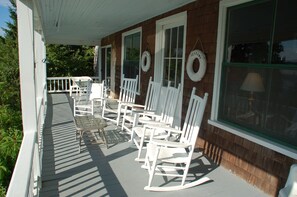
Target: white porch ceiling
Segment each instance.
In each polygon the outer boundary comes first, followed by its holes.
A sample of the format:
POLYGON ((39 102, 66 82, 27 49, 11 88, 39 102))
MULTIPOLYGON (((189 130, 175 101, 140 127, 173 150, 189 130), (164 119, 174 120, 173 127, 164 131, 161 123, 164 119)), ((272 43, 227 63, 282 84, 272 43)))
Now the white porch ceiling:
POLYGON ((35 18, 35 27, 41 29, 42 29, 44 37, 46 43, 51 44, 93 45, 97 45, 100 43, 100 39, 106 36, 153 17, 182 6, 196 0, 37 0, 35 5, 39 14, 35 18))

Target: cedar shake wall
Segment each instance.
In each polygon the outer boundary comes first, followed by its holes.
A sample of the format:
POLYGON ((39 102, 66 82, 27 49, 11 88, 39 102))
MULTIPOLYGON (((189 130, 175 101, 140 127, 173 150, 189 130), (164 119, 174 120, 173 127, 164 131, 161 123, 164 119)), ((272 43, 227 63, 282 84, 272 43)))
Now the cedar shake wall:
MULTIPOLYGON (((154 75, 154 59, 155 41, 156 21, 163 18, 180 12, 187 11, 186 60, 192 50, 197 49, 204 51, 207 58, 207 70, 205 75, 200 82, 195 82, 191 81, 187 74, 185 69, 184 79, 183 100, 183 117, 185 117, 191 91, 194 86, 196 87, 199 95, 202 96, 204 92, 208 92, 209 96, 197 145, 202 151, 216 163, 223 166, 244 179, 251 184, 259 188, 265 192, 273 196, 277 196, 279 189, 283 187, 286 181, 290 166, 297 161, 262 146, 210 125, 206 122, 210 118, 212 99, 216 50, 216 45, 218 22, 219 0, 199 0, 177 9, 153 18, 104 38, 101 44, 102 46, 112 44, 112 53, 116 52, 116 81, 115 92, 119 93, 120 76, 121 70, 121 53, 122 33, 138 27, 142 27, 142 52, 148 50, 151 54, 151 66, 147 73, 141 71, 141 95, 137 97, 136 103, 144 103, 146 94, 146 88, 148 84, 149 77, 154 75)), ((194 65, 194 70, 198 71, 199 65, 195 60, 194 65)))

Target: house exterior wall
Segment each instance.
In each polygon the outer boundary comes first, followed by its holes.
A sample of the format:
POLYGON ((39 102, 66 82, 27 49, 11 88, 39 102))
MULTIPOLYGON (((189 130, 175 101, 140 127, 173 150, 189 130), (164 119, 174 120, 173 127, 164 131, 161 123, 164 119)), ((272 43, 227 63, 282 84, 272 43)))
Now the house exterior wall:
POLYGON ((118 93, 119 89, 121 68, 121 43, 122 33, 138 27, 142 27, 142 52, 148 49, 151 53, 151 66, 148 72, 141 72, 141 93, 135 102, 144 103, 146 90, 150 76, 154 76, 154 63, 155 43, 156 21, 165 17, 182 12, 187 11, 186 55, 186 59, 192 50, 197 49, 204 51, 207 58, 207 70, 205 75, 201 81, 197 82, 192 82, 185 71, 184 78, 182 117, 185 117, 187 107, 192 87, 196 87, 200 96, 205 92, 209 92, 209 98, 205 112, 201 130, 197 142, 197 146, 209 157, 218 164, 223 166, 244 179, 251 184, 254 185, 270 195, 277 196, 279 189, 283 187, 286 181, 290 166, 297 161, 274 151, 223 130, 210 125, 207 122, 210 117, 211 112, 215 65, 219 9, 219 0, 209 0, 207 1, 196 1, 177 9, 150 19, 109 36, 102 40, 101 46, 112 44, 112 61, 115 61, 115 79, 115 86, 114 93, 118 93))

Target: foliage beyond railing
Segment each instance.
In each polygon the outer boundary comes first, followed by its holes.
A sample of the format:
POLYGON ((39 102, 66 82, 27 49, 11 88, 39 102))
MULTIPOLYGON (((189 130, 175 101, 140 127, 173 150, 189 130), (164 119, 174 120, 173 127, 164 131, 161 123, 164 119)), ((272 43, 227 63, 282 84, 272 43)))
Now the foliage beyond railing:
MULTIPOLYGON (((72 85, 72 81, 71 78, 73 77, 48 77, 47 80, 47 87, 48 93, 68 92, 69 92, 70 89, 70 85, 72 85)), ((92 81, 95 82, 99 81, 99 77, 90 77, 94 80, 92 81)))

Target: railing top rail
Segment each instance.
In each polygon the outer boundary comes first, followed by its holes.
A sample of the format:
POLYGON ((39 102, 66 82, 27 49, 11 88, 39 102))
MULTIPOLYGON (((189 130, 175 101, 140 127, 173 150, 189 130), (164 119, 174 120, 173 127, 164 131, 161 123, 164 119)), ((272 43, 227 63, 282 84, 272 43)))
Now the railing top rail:
POLYGON ((29 191, 30 180, 31 176, 31 172, 33 163, 34 153, 34 146, 36 142, 37 136, 36 138, 37 132, 32 131, 30 132, 24 132, 24 135, 20 149, 19 154, 14 170, 9 187, 7 193, 7 197, 22 196, 28 196, 28 193, 33 191, 29 191), (24 183, 24 179, 26 183, 25 185, 24 183))
POLYGON ((73 77, 47 77, 47 80, 56 80, 69 79, 73 77))
MULTIPOLYGON (((70 76, 68 77, 47 77, 48 80, 50 80, 57 79, 55 80, 62 79, 69 79, 75 77, 80 77, 78 76, 70 76)), ((95 79, 99 79, 99 77, 93 76, 92 76, 89 78, 95 79)))

